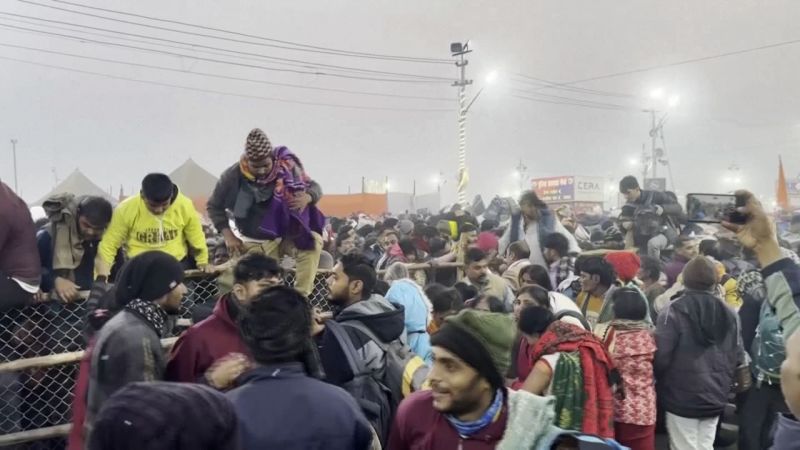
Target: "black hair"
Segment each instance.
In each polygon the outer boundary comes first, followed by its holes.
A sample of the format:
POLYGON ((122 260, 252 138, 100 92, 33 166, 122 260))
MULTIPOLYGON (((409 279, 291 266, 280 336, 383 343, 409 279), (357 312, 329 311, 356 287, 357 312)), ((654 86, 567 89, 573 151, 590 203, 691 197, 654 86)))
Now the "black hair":
POLYGON ((528 335, 536 335, 541 334, 546 331, 549 326, 555 321, 554 314, 548 309, 537 306, 528 306, 521 311, 518 324, 518 327, 521 332, 528 335))
POLYGON ((700 242, 699 247, 699 253, 704 256, 708 256, 713 258, 718 261, 723 260, 720 256, 719 246, 717 241, 713 239, 705 239, 700 242))
MULTIPOLYGON (((424 225, 424 223, 421 227, 420 235, 425 238, 430 239, 437 238, 440 234, 436 227, 424 225)), ((415 230, 418 229, 415 226, 415 230)))
POLYGON ((143 178, 141 189, 144 198, 153 202, 162 203, 172 199, 175 193, 175 186, 167 175, 159 173, 150 173, 143 178))
POLYGON ((613 291, 611 298, 613 303, 612 307, 615 318, 619 319, 639 321, 644 320, 647 315, 647 308, 646 301, 639 290, 633 288, 623 287, 613 291))
POLYGON ((526 274, 536 285, 540 286, 548 291, 553 291, 554 289, 549 273, 545 268, 536 264, 523 267, 520 271, 518 276, 520 281, 520 285, 524 284, 521 282, 526 274))
POLYGON ((78 216, 84 217, 93 227, 106 227, 110 221, 113 213, 113 208, 110 202, 104 198, 96 196, 86 196, 81 199, 78 205, 78 216))
POLYGON ((374 293, 379 295, 383 297, 385 297, 390 287, 389 283, 383 280, 380 279, 376 281, 376 284, 374 289, 374 293))
POLYGON ((337 234, 335 241, 335 244, 337 251, 344 241, 352 237, 348 229, 348 232, 342 233, 337 234))
POLYGON ((468 265, 476 262, 485 261, 488 257, 487 253, 480 249, 475 247, 469 247, 465 255, 465 263, 468 265))
POLYGON ((346 223, 343 223, 338 229, 336 233, 337 233, 337 240, 339 236, 345 236, 345 238, 350 236, 349 235, 354 231, 354 228, 350 225, 346 223))
POLYGON ((463 223, 459 228, 459 233, 476 232, 478 231, 478 229, 474 224, 467 222, 468 223, 463 223))
POLYGON ((399 221, 399 219, 395 218, 388 218, 384 220, 383 225, 386 228, 392 228, 392 229, 398 225, 399 221))
POLYGON ((676 249, 683 247, 685 244, 693 242, 696 240, 694 237, 683 235, 681 235, 676 239, 675 246, 676 249))
POLYGON ((357 235, 362 237, 365 238, 369 235, 375 231, 375 230, 374 226, 367 224, 358 229, 356 232, 357 235))
POLYGON ((569 242, 566 237, 559 233, 551 233, 546 236, 543 243, 543 248, 553 250, 557 252, 561 257, 566 256, 569 252, 569 242))
POLYGON ((496 220, 490 219, 486 219, 481 223, 481 227, 480 228, 481 232, 491 231, 498 227, 499 227, 499 222, 496 220))
POLYGON ((376 287, 377 277, 375 270, 370 263, 362 254, 356 253, 351 253, 341 257, 340 262, 342 265, 343 271, 348 278, 350 282, 355 281, 361 281, 363 285, 362 290, 362 300, 368 299, 373 293, 376 287))
POLYGON ((478 296, 479 292, 476 287, 471 285, 464 282, 458 282, 453 287, 459 294, 463 303, 478 296))
POLYGON ((263 364, 294 362, 303 362, 310 348, 311 342, 310 338, 312 315, 308 299, 296 290, 286 286, 274 286, 266 289, 253 299, 243 310, 239 320, 240 333, 246 345, 256 362, 263 364))
POLYGON ((517 293, 517 297, 523 294, 527 294, 529 296, 535 301, 538 306, 548 309, 551 309, 550 298, 550 293, 543 287, 536 285, 527 285, 520 288, 519 292, 517 293))
POLYGON ((652 280, 658 280, 660 277, 662 269, 661 261, 657 258, 650 256, 646 256, 641 259, 641 270, 646 278, 652 280))
POLYGON ((610 287, 616 279, 616 274, 612 265, 603 258, 598 256, 593 256, 581 261, 578 274, 582 272, 594 276, 598 276, 600 285, 610 287))
POLYGON ((260 253, 249 253, 239 259, 234 268, 234 282, 240 284, 277 276, 282 276, 283 271, 277 260, 260 253))
POLYGON ((417 255, 417 249, 415 244, 413 240, 408 238, 404 238, 399 241, 398 244, 400 248, 404 255, 417 255))
POLYGON ((637 179, 633 176, 630 175, 625 177, 620 181, 619 186, 619 192, 623 194, 631 190, 637 189, 641 189, 637 179))
POLYGON ((439 253, 445 250, 448 241, 442 238, 437 236, 429 240, 429 248, 431 256, 438 256, 439 253))
POLYGON ((515 259, 519 260, 526 259, 530 259, 530 249, 527 243, 523 240, 512 243, 510 246, 509 245, 507 252, 514 255, 515 259))
POLYGON ((487 303, 489 308, 489 312, 498 313, 505 313, 506 311, 504 303, 498 298, 494 296, 490 295, 485 295, 474 299, 470 304, 470 309, 476 309, 478 304, 485 300, 487 303))
POLYGON ((442 313, 450 311, 457 311, 463 309, 464 303, 460 293, 456 289, 447 287, 440 284, 430 284, 425 289, 425 293, 431 302, 433 308, 433 312, 442 313))
POLYGON ((519 204, 520 206, 524 204, 529 204, 539 209, 547 209, 547 204, 539 198, 535 191, 529 190, 522 193, 520 197, 519 204))

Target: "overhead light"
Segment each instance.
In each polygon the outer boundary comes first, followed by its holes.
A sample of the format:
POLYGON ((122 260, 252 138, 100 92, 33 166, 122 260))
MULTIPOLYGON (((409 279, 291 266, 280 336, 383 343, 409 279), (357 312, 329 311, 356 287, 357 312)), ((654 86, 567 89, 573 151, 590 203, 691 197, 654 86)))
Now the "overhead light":
POLYGON ((655 100, 659 100, 663 98, 664 96, 664 92, 663 88, 655 88, 657 89, 653 89, 650 93, 650 97, 655 100))
POLYGON ((497 70, 491 70, 486 76, 485 80, 487 84, 492 84, 498 80, 499 74, 497 70))
POLYGON ((464 43, 458 42, 454 42, 450 44, 450 50, 452 55, 455 56, 467 53, 471 51, 469 47, 470 47, 470 41, 468 40, 464 43))

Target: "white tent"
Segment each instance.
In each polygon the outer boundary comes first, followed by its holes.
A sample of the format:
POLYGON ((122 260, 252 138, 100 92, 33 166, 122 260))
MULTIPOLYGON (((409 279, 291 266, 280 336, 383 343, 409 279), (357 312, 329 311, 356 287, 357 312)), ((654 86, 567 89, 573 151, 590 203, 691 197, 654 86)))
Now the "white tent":
POLYGON ((180 166, 173 171, 169 176, 173 183, 177 185, 182 193, 188 197, 193 199, 200 198, 208 198, 211 194, 218 180, 218 178, 195 162, 193 159, 189 158, 180 166))
POLYGON ((31 204, 31 206, 39 206, 50 197, 57 194, 70 193, 76 196, 85 196, 89 195, 102 197, 110 201, 115 206, 118 202, 109 193, 96 185, 77 168, 65 179, 61 182, 48 193, 37 201, 31 204))

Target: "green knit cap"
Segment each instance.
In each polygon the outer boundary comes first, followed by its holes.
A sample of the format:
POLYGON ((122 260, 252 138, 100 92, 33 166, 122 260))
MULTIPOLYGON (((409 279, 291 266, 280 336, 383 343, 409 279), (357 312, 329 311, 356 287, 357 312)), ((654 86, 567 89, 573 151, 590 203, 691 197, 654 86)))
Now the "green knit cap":
POLYGON ((447 317, 446 322, 454 325, 467 332, 481 342, 491 357, 498 371, 502 374, 506 374, 510 365, 511 352, 516 334, 515 324, 510 314, 485 312, 471 309, 464 309, 458 315, 447 317))

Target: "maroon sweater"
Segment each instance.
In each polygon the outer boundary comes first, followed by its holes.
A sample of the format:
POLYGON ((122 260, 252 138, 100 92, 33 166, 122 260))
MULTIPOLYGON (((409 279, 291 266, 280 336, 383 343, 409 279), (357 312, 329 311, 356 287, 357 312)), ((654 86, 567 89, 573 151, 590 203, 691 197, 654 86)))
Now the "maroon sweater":
POLYGON ((172 349, 166 370, 166 377, 167 381, 190 382, 205 382, 204 377, 206 371, 219 359, 232 353, 250 354, 241 338, 237 327, 229 309, 229 301, 236 301, 231 299, 231 294, 220 297, 211 316, 189 328, 178 339, 172 349))
POLYGON ((420 391, 412 394, 401 403, 396 414, 388 445, 388 450, 433 450, 450 449, 473 450, 491 450, 495 448, 502 438, 506 428, 508 416, 507 406, 504 405, 500 415, 496 421, 471 438, 461 438, 456 431, 449 423, 443 414, 432 408, 432 391, 420 391))
POLYGON ((0 274, 11 277, 35 286, 39 286, 41 275, 41 268, 35 234, 36 232, 30 212, 25 202, 19 197, 5 184, 0 181, 0 274))

